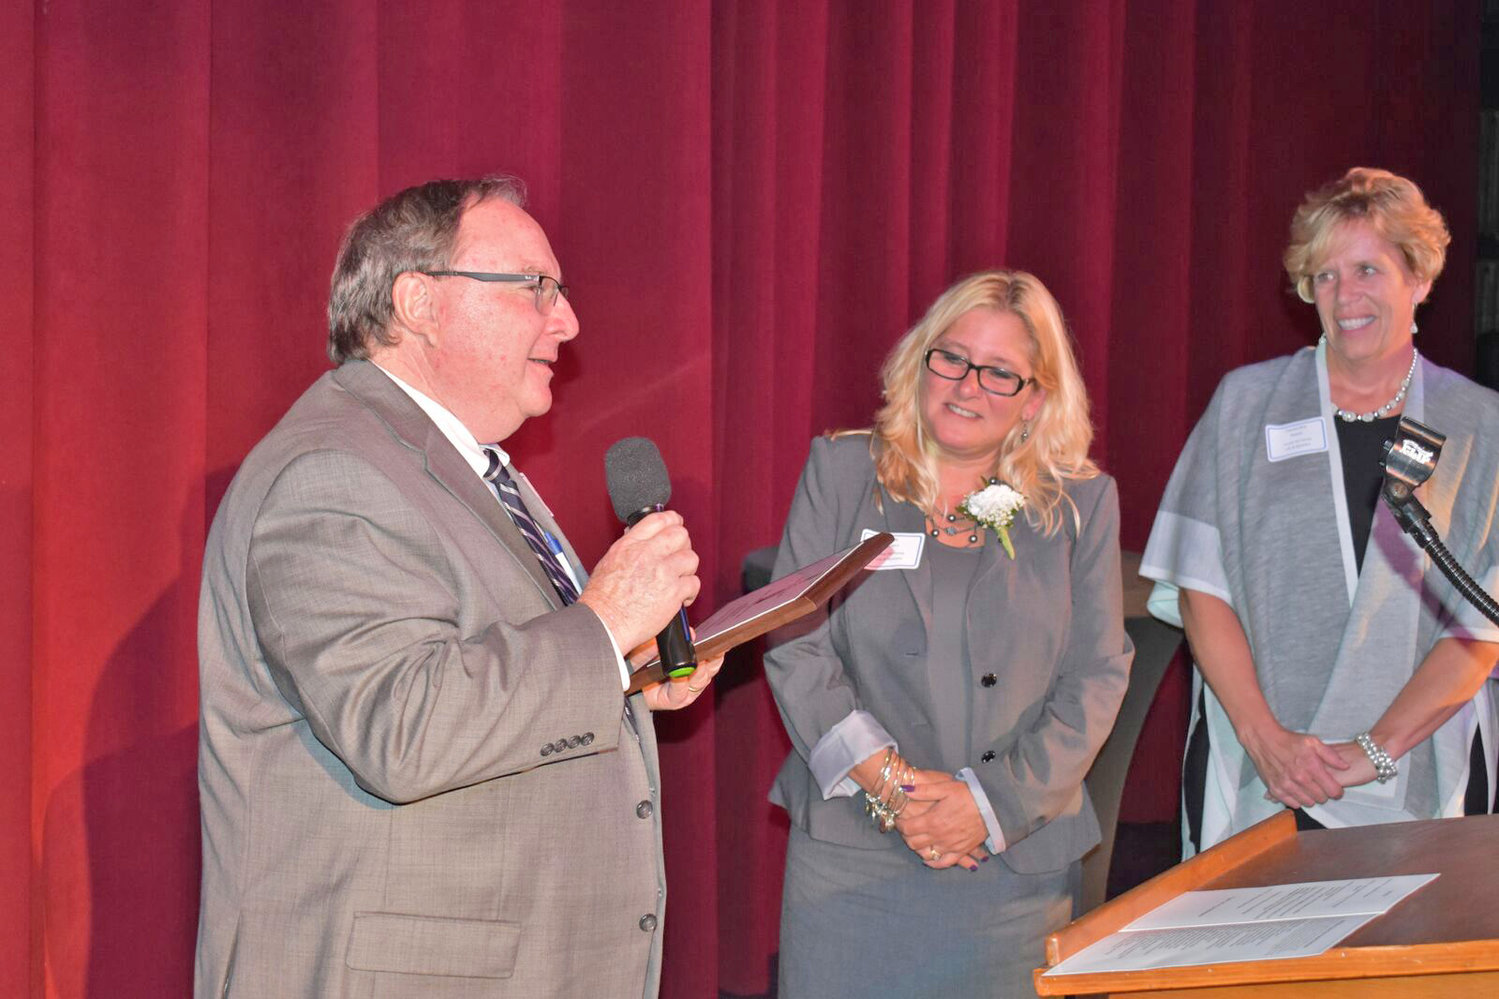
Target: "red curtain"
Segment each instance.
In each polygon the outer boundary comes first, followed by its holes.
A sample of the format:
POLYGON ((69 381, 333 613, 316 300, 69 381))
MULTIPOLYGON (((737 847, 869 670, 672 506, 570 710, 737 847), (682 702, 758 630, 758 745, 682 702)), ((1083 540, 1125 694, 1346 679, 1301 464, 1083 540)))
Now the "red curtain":
MULTIPOLYGON (((603 494, 601 454, 616 437, 639 432, 659 441, 705 566, 700 614, 737 592, 743 554, 775 540, 811 434, 869 421, 883 352, 955 276, 995 264, 1033 269, 1052 287, 1070 318, 1097 413, 1097 456, 1121 482, 1126 546, 1140 547, 1177 449, 1223 370, 1293 349, 1316 335, 1311 311, 1288 295, 1277 263, 1290 211, 1304 191, 1361 162, 1415 176, 1456 230, 1450 265, 1422 319, 1421 349, 1460 371, 1470 367, 1478 38, 1478 0, 1238 4, 1212 0, 1014 2, 762 0, 509 2, 50 0, 0 7, 0 317, 9 377, 0 404, 0 671, 0 995, 181 996, 189 989, 197 888, 195 612, 204 528, 241 457, 321 369, 326 280, 343 225, 379 197, 430 177, 505 171, 524 176, 574 292, 584 331, 559 365, 556 409, 508 442, 587 558, 597 558, 618 530, 603 494)), ((670 886, 664 995, 763 992, 775 944, 784 820, 764 799, 786 745, 752 652, 721 683, 716 706, 661 720, 670 886)))

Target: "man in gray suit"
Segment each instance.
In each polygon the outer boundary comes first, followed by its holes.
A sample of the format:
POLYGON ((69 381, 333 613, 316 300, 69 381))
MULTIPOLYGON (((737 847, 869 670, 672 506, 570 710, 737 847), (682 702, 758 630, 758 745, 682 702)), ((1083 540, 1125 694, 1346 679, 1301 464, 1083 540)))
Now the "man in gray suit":
POLYGON ((611 546, 589 578, 541 500, 496 444, 550 407, 551 364, 579 328, 545 233, 525 211, 513 180, 424 184, 391 197, 350 227, 335 270, 329 310, 333 369, 317 381, 243 462, 207 539, 200 617, 201 738, 199 762, 204 862, 195 983, 198 996, 654 996, 658 986, 664 893, 657 756, 649 711, 690 705, 720 665, 706 662, 693 676, 627 698, 621 653, 648 641, 698 589, 697 560, 679 514, 652 513, 611 546))

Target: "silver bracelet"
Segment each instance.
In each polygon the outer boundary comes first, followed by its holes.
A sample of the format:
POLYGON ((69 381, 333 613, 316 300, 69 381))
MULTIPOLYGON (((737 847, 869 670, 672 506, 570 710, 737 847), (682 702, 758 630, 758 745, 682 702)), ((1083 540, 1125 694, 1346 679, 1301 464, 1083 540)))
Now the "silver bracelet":
POLYGON ((1398 770, 1396 763, 1389 753, 1376 743, 1367 731, 1354 736, 1354 740, 1363 751, 1375 768, 1376 780, 1382 784, 1386 783, 1397 776, 1398 770))

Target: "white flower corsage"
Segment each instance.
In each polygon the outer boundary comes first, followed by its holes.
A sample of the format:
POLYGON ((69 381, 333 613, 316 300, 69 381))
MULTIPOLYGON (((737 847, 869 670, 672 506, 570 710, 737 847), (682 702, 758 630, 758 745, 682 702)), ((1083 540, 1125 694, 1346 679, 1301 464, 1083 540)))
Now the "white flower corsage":
POLYGON ((1011 559, 1016 557, 1009 533, 1016 514, 1025 504, 1026 500, 1022 494, 1005 484, 992 482, 987 486, 964 497, 959 506, 959 511, 977 523, 994 531, 997 535, 1004 549, 1011 559))

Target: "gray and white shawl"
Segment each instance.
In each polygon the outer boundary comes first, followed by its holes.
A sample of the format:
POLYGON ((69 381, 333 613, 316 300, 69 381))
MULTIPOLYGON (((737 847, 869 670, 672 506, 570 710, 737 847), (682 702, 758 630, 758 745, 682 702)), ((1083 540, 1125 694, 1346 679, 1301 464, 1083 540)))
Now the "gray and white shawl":
MULTIPOLYGON (((1463 599, 1379 504, 1360 572, 1352 545, 1340 452, 1329 391, 1324 345, 1229 373, 1184 448, 1165 492, 1142 562, 1141 575, 1158 581, 1150 602, 1152 613, 1179 626, 1177 589, 1187 588, 1220 597, 1234 609, 1248 639, 1261 688, 1276 718, 1288 728, 1334 742, 1366 730, 1382 715, 1438 640, 1455 635, 1499 643, 1499 631, 1463 599)), ((1449 549, 1490 593, 1499 574, 1496 486, 1499 482, 1499 396, 1423 359, 1413 377, 1404 413, 1448 435, 1437 470, 1418 492, 1449 549)), ((1462 814, 1474 728, 1482 729, 1491 793, 1495 774, 1494 699, 1489 682, 1435 734, 1401 759, 1398 779, 1347 789, 1343 798, 1307 810, 1324 826, 1339 827, 1462 814)), ((1204 848, 1269 816, 1283 806, 1264 798, 1266 790, 1216 697, 1204 691, 1210 748, 1202 830, 1204 848)), ((1193 725, 1203 680, 1194 674, 1193 725)))

